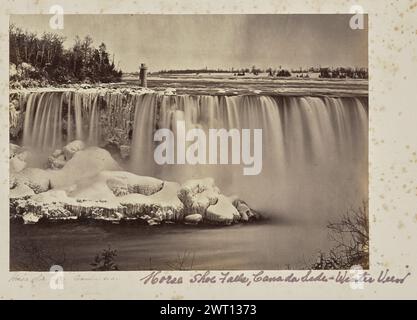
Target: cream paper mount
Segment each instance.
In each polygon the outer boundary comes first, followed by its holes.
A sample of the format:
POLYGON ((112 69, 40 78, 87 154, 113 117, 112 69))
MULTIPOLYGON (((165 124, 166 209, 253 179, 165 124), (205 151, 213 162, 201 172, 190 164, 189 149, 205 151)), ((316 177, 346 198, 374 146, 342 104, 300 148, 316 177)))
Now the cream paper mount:
POLYGON ((4 5, 1 14, 1 100, 2 188, 0 271, 0 298, 5 299, 250 299, 341 298, 354 299, 415 298, 416 241, 417 147, 413 131, 416 115, 414 110, 417 54, 417 4, 410 1, 313 1, 225 1, 221 2, 199 1, 123 1, 17 1, 4 5))

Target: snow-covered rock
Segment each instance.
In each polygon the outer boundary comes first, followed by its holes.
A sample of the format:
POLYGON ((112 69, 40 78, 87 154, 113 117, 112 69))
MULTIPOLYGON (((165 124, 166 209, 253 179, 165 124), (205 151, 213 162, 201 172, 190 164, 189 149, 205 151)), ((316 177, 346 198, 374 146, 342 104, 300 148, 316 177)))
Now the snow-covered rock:
POLYGON ((26 168, 21 171, 13 175, 18 185, 24 184, 31 188, 35 193, 39 193, 44 192, 50 189, 51 185, 50 184, 51 174, 46 170, 35 168, 26 168))
POLYGON ((9 150, 10 154, 9 161, 10 172, 13 173, 20 172, 27 167, 27 164, 29 160, 32 155, 30 151, 24 149, 16 145, 10 144, 9 150))
POLYGON ((17 157, 21 160, 23 161, 27 161, 31 158, 32 154, 29 150, 23 150, 17 154, 16 157, 17 157))
POLYGON ((190 224, 197 224, 199 223, 203 220, 203 216, 199 214, 192 214, 185 217, 184 222, 190 224))
POLYGON ((18 156, 14 156, 11 160, 10 158, 9 164, 10 172, 13 173, 22 171, 26 166, 27 165, 25 161, 21 160, 18 156))
POLYGON ((66 160, 70 160, 74 155, 77 152, 81 150, 85 149, 85 144, 83 141, 79 140, 75 140, 65 146, 62 150, 65 156, 65 157, 66 160))
POLYGON ((60 169, 64 167, 67 161, 66 162, 65 157, 64 155, 60 155, 56 157, 52 156, 48 157, 48 167, 52 169, 60 169))
POLYGON ((11 143, 9 143, 9 159, 13 158, 16 155, 22 152, 23 152, 24 149, 21 147, 15 144, 11 143))
POLYGON ((26 212, 22 217, 25 225, 26 224, 34 224, 38 222, 40 219, 42 217, 31 212, 26 212))
POLYGON ((9 178, 9 189, 12 189, 16 187, 17 186, 17 182, 16 177, 15 175, 10 175, 9 178))
POLYGON ((204 179, 195 179, 186 181, 181 187, 178 191, 177 195, 184 205, 185 206, 186 214, 194 214, 198 213, 204 216, 206 210, 210 205, 214 205, 217 201, 218 197, 220 193, 219 189, 215 186, 213 178, 206 178, 204 179))
POLYGON ((10 180, 16 181, 16 176, 14 176, 14 174, 20 172, 26 168, 27 166, 27 162, 31 154, 29 151, 24 148, 10 142, 9 147, 9 170, 13 177, 14 178, 10 180))
POLYGON ((210 222, 214 223, 223 224, 227 225, 240 220, 240 215, 236 208, 233 205, 229 198, 223 195, 219 195, 217 203, 208 207, 206 212, 205 219, 210 222))
POLYGON ((141 219, 152 225, 168 222, 176 222, 194 224, 205 222, 224 225, 228 225, 239 221, 249 221, 258 215, 245 202, 236 197, 227 197, 221 194, 213 179, 209 178, 189 180, 181 185, 175 182, 163 181, 156 178, 138 175, 123 171, 107 150, 96 147, 89 147, 74 152, 69 160, 65 161, 65 150, 56 150, 48 159, 51 169, 25 168, 20 170, 17 166, 31 155, 12 145, 14 156, 11 160, 10 191, 10 217, 20 217, 26 223, 35 223, 41 219, 57 220, 80 219, 90 219, 117 222, 121 220, 132 220, 141 219))
POLYGON ((161 222, 159 220, 151 218, 152 219, 147 220, 148 225, 152 226, 157 225, 159 225, 161 222))
MULTIPOLYGON (((118 197, 132 193, 136 193, 144 195, 151 195, 159 191, 163 188, 164 182, 161 180, 151 177, 141 176, 125 171, 106 171, 99 172, 96 176, 80 179, 77 183, 77 189, 84 189, 78 193, 86 195, 86 191, 83 187, 84 185, 88 189, 93 189, 100 190, 104 188, 108 189, 106 193, 112 192, 114 196, 118 197), (98 183, 101 186, 97 186, 98 183)), ((97 199, 109 197, 108 194, 99 194, 97 199)))
POLYGON ((51 155, 52 157, 57 158, 62 155, 64 155, 65 157, 63 150, 60 149, 56 149, 51 155))
POLYGON ((35 192, 27 185, 22 183, 20 184, 17 183, 15 178, 11 177, 10 180, 14 182, 10 185, 11 187, 9 191, 9 197, 11 201, 14 199, 20 199, 35 195, 35 192))
POLYGON ((126 219, 133 219, 147 215, 153 218, 157 218, 162 221, 181 221, 183 218, 184 204, 177 198, 177 191, 179 188, 179 184, 172 182, 165 182, 161 190, 149 196, 143 195, 144 194, 133 193, 117 198, 123 206, 126 207, 126 219))
POLYGON ((176 93, 176 89, 174 88, 166 88, 164 92, 164 95, 175 95, 176 93))
POLYGON ((76 152, 70 160, 66 163, 62 169, 54 171, 51 177, 52 187, 57 188, 74 184, 78 181, 86 178, 93 177, 102 171, 107 170, 120 170, 120 166, 118 164, 111 156, 109 152, 104 149, 96 147, 90 147, 83 150, 76 152))
POLYGON ((248 204, 244 201, 239 199, 237 199, 233 201, 233 204, 236 208, 240 214, 241 218, 241 220, 245 222, 251 220, 255 219, 259 219, 260 217, 259 213, 251 209, 248 204))
POLYGON ((239 200, 235 200, 233 203, 234 207, 235 206, 239 213, 241 217, 241 220, 245 222, 249 221, 250 218, 253 217, 253 212, 252 214, 251 210, 247 204, 243 201, 239 200))

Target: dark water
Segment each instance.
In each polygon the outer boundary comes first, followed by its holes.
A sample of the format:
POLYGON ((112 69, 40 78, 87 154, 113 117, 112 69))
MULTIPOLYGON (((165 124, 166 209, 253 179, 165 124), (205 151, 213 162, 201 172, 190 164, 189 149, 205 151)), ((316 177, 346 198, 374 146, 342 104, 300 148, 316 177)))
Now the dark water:
POLYGON ((207 269, 214 270, 228 269, 233 270, 247 270, 264 269, 268 270, 306 268, 314 260, 319 250, 325 250, 329 245, 325 227, 298 224, 287 221, 269 221, 260 223, 244 225, 242 224, 226 227, 164 225, 160 226, 130 225, 116 225, 100 223, 73 222, 26 225, 11 223, 10 266, 11 271, 26 270, 32 271, 47 270, 54 264, 62 265, 65 270, 90 271, 95 256, 104 249, 110 248, 118 251, 114 261, 120 270, 203 270, 207 269))

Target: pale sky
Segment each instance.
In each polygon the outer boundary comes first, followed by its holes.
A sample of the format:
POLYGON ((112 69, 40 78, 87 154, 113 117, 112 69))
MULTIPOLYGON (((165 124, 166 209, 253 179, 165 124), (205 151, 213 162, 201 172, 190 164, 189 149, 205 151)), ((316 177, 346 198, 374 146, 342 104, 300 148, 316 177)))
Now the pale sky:
POLYGON ((115 62, 125 72, 137 71, 140 63, 147 63, 150 72, 162 69, 211 68, 238 68, 256 66, 261 68, 274 67, 294 68, 316 66, 337 66, 368 67, 368 33, 367 28, 363 30, 352 30, 349 26, 350 15, 64 15, 64 30, 54 30, 49 27, 50 15, 12 15, 9 21, 20 27, 41 34, 45 32, 56 32, 66 37, 65 47, 72 46, 76 35, 83 37, 90 34, 97 46, 103 41, 110 52, 115 54, 115 62))

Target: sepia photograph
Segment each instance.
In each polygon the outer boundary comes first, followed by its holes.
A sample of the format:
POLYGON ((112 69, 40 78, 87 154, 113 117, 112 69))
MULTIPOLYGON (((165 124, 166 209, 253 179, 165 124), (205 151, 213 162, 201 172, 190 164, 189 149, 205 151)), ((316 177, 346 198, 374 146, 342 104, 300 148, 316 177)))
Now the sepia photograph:
POLYGON ((70 14, 63 18, 58 14, 11 14, 9 28, 9 214, 10 218, 9 271, 49 271, 56 268, 67 271, 316 270, 345 270, 357 266, 369 270, 368 155, 368 18, 366 14, 353 19, 351 14, 70 14))

